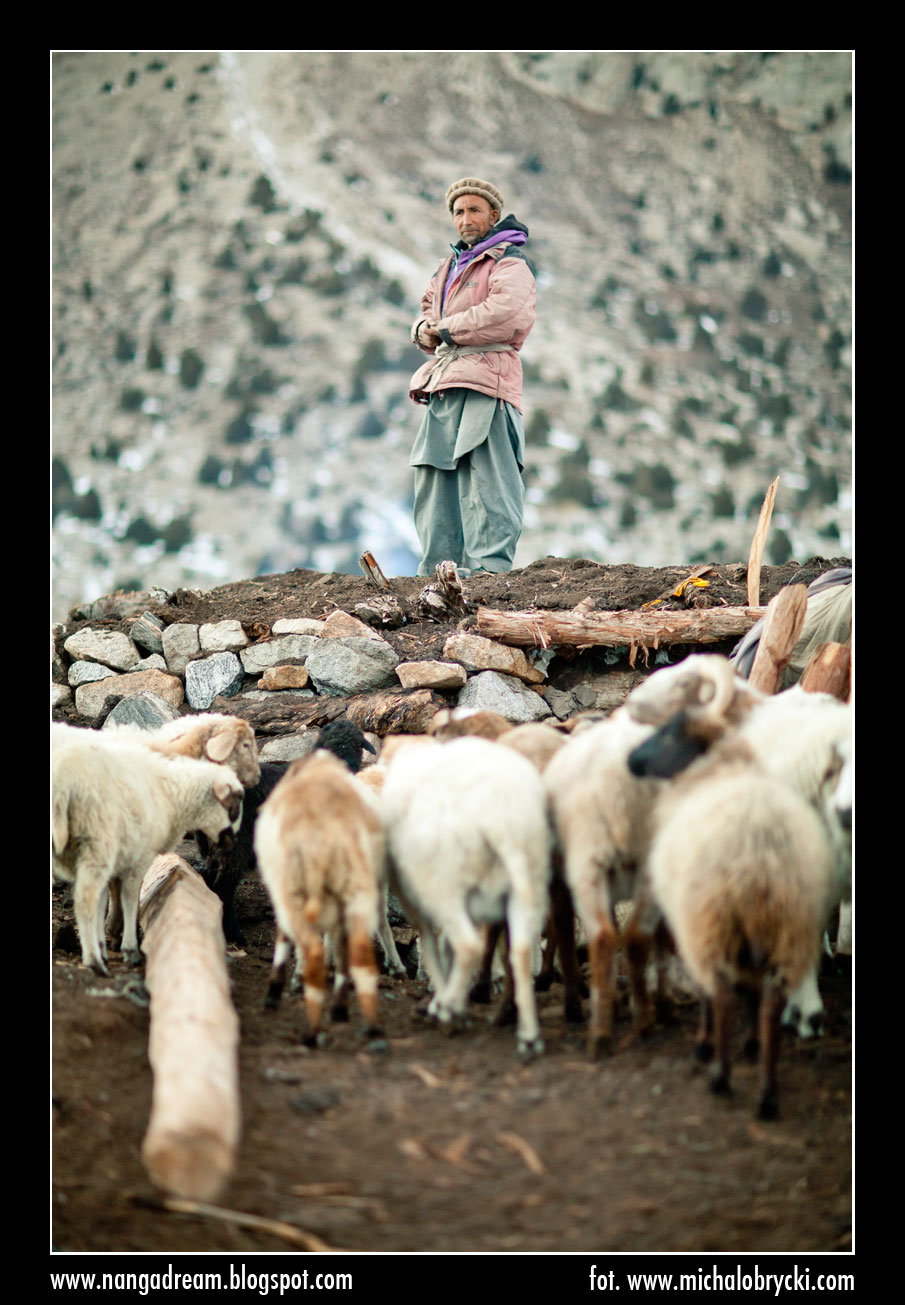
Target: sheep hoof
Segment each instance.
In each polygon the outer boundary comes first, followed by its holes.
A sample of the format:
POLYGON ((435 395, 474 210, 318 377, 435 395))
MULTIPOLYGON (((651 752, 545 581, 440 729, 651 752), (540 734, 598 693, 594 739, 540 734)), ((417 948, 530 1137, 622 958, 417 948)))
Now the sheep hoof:
POLYGON ((375 1027, 365 1030, 363 1035, 367 1041, 366 1052, 370 1054, 387 1054, 390 1050, 388 1041, 382 1029, 378 1027, 375 1027))
POLYGON ((543 1053, 544 1049, 543 1040, 539 1035, 532 1038, 519 1038, 517 1044, 517 1050, 518 1058, 523 1062, 528 1062, 532 1060, 543 1053))
POLYGON ((547 992, 551 987, 555 977, 553 971, 543 971, 534 977, 534 988, 535 992, 547 992))
POLYGON ((87 966, 97 974, 104 977, 109 977, 109 971, 103 960, 99 958, 86 962, 87 966))
POLYGON ((265 1009, 274 1010, 278 1008, 280 1002, 282 990, 282 986, 271 985, 266 994, 264 1003, 265 1009))
POLYGON ((349 1014, 348 1007, 344 1005, 338 1005, 333 1007, 331 1014, 332 1021, 336 1023, 345 1023, 349 1021, 349 1014))
POLYGON ((706 1064, 712 1061, 714 1054, 713 1044, 708 1041, 701 1041, 696 1044, 694 1052, 695 1059, 701 1063, 706 1064))
POLYGON ((731 1091, 729 1080, 727 1076, 721 1072, 717 1072, 712 1077, 709 1084, 710 1092, 715 1095, 729 1095, 731 1091))
POLYGON ((476 1004, 489 1004, 491 999, 491 983, 487 980, 481 980, 473 985, 469 993, 469 1000, 476 1004))
POLYGON ((126 965, 133 968, 141 967, 142 961, 140 950, 136 948, 123 953, 123 960, 126 965))

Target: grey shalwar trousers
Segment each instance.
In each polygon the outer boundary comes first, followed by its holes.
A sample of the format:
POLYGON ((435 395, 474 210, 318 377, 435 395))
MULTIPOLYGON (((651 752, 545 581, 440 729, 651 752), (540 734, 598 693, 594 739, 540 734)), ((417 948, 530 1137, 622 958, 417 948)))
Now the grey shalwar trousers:
POLYGON ((409 460, 414 469, 414 519, 422 551, 417 575, 432 575, 439 561, 450 560, 467 570, 510 571, 523 522, 524 488, 521 473, 524 463, 524 430, 520 413, 513 405, 471 389, 453 388, 439 391, 431 396, 409 460))

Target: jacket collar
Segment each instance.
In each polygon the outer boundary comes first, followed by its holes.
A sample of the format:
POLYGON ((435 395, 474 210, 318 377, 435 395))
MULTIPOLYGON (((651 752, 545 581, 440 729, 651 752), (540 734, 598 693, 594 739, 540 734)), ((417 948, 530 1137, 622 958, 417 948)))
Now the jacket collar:
POLYGON ((485 248, 499 242, 499 238, 506 232, 522 232, 527 240, 529 234, 528 228, 516 219, 514 215, 510 214, 500 219, 490 230, 485 237, 474 246, 470 247, 461 240, 456 242, 450 246, 456 256, 471 249, 479 249, 482 253, 485 248))

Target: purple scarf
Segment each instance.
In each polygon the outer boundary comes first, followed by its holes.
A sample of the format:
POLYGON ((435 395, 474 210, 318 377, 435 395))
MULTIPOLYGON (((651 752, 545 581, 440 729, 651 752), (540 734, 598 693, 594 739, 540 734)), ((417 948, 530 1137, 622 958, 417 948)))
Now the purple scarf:
POLYGON ((527 237, 524 231, 511 229, 496 232, 470 248, 461 251, 457 250, 457 257, 451 268, 445 284, 441 301, 441 313, 452 285, 463 270, 474 258, 488 249, 504 241, 516 245, 526 244, 527 237))

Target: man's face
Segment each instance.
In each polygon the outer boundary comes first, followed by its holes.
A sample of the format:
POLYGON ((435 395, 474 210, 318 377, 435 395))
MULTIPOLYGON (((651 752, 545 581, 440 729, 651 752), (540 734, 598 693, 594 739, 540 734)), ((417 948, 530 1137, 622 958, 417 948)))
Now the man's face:
POLYGON ((460 239, 470 247, 482 240, 499 218, 499 211, 492 209, 488 201, 479 195, 460 195, 454 202, 453 213, 453 221, 460 239))

